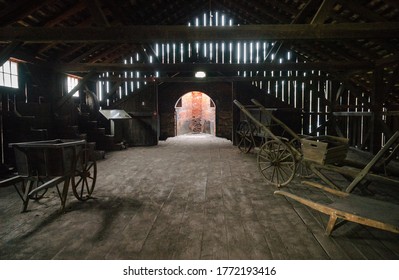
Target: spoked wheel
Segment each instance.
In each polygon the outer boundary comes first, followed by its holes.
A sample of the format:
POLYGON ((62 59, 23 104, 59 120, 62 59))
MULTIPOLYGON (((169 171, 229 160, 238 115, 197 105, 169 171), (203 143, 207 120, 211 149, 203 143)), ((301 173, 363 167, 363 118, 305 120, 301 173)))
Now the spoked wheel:
POLYGON ((84 201, 90 198, 95 186, 97 173, 97 167, 95 161, 89 161, 87 156, 86 151, 82 151, 82 152, 78 154, 76 162, 75 170, 75 174, 72 178, 72 189, 75 196, 78 200, 84 201))
POLYGON ((269 140, 260 148, 257 159, 258 163, 258 167, 261 173, 265 178, 269 182, 279 187, 287 185, 293 178, 295 174, 296 167, 296 163, 294 155, 292 151, 288 145, 281 141, 273 140, 269 140))
POLYGON ((294 139, 290 141, 290 146, 294 148, 293 149, 297 150, 299 154, 298 154, 296 159, 297 159, 296 175, 301 178, 309 178, 313 176, 313 172, 311 168, 310 163, 304 160, 303 159, 303 154, 301 144, 301 142, 295 139, 294 139))
POLYGON ((244 120, 240 122, 237 131, 238 141, 238 145, 237 145, 241 152, 246 153, 248 153, 254 145, 253 132, 255 128, 249 122, 244 120))

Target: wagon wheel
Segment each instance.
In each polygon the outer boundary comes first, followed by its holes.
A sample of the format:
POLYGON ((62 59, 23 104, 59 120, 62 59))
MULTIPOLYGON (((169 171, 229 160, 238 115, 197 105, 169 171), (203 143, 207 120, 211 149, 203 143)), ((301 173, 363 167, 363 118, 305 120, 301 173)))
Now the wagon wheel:
POLYGON ((275 140, 269 140, 260 148, 257 159, 258 163, 258 167, 261 173, 265 178, 269 182, 279 187, 287 185, 293 178, 295 174, 296 168, 296 163, 294 155, 292 151, 288 145, 281 141, 275 140))
POLYGON ((301 178, 309 178, 313 176, 313 172, 308 161, 303 160, 303 154, 301 144, 301 142, 296 139, 294 139, 290 141, 290 145, 297 151, 298 151, 297 158, 297 163, 296 174, 301 178))
POLYGON ((240 122, 237 130, 238 140, 238 145, 237 145, 241 152, 246 153, 248 153, 254 145, 253 132, 255 128, 250 122, 244 120, 240 122))
POLYGON ((74 176, 72 176, 72 189, 75 196, 78 200, 84 201, 90 198, 95 186, 97 173, 97 169, 96 162, 88 160, 87 151, 83 150, 83 151, 79 153, 76 160, 75 171, 74 176))

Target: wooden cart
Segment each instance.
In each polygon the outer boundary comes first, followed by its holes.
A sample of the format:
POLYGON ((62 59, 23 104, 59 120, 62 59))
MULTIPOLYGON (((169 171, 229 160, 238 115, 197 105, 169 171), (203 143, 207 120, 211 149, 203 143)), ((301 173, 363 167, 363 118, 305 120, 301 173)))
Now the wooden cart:
POLYGON ((314 137, 300 135, 296 133, 282 121, 277 118, 272 114, 271 110, 266 108, 256 100, 252 99, 252 104, 250 107, 242 105, 239 101, 235 100, 233 102, 244 114, 244 118, 238 126, 237 132, 238 148, 243 152, 247 153, 254 147, 258 148, 257 159, 258 167, 261 173, 268 182, 279 187, 285 186, 293 179, 296 173, 306 178, 312 174, 310 163, 325 164, 333 163, 345 159, 348 148, 348 140, 344 138, 328 136, 314 137), (250 112, 254 105, 262 114, 261 117, 256 117, 250 112))
POLYGON ((84 201, 90 198, 93 192, 96 182, 97 168, 95 160, 91 158, 90 153, 85 140, 65 140, 58 139, 54 140, 16 143, 9 144, 14 150, 18 175, 0 182, 0 187, 5 186, 13 185, 18 193, 23 202, 22 212, 26 211, 28 206, 29 200, 33 199, 37 200, 42 198, 48 188, 56 187, 61 203, 61 210, 64 210, 70 183, 74 196, 79 200, 84 201), (58 185, 63 183, 62 190, 58 185))
POLYGON ((360 186, 364 188, 372 182, 378 182, 389 185, 399 187, 399 181, 395 178, 389 175, 387 168, 395 156, 399 149, 399 131, 396 131, 381 149, 366 165, 362 166, 346 160, 341 162, 341 164, 333 165, 318 165, 316 164, 311 166, 312 172, 320 178, 330 187, 336 189, 343 189, 349 193, 360 186), (330 179, 323 171, 327 171, 340 174, 348 179, 349 183, 346 187, 339 186, 330 179))
POLYGON ((348 139, 339 137, 328 136, 312 137, 306 137, 295 134, 291 129, 275 117, 256 100, 251 101, 269 118, 265 118, 267 122, 263 123, 252 115, 248 109, 236 100, 234 102, 245 114, 246 118, 239 126, 237 131, 238 139, 238 145, 241 151, 247 152, 258 143, 262 143, 258 152, 258 168, 267 181, 280 187, 289 183, 298 169, 309 170, 323 180, 329 187, 313 182, 305 181, 304 184, 326 192, 332 195, 331 203, 314 201, 289 191, 277 190, 275 194, 287 197, 314 209, 329 216, 329 220, 326 227, 326 234, 330 235, 332 231, 348 221, 392 232, 399 233, 399 205, 350 193, 361 184, 368 184, 374 181, 399 187, 399 180, 386 176, 384 168, 393 158, 399 150, 399 131, 390 138, 382 149, 361 169, 344 163, 349 163, 345 160, 348 150, 348 139), (322 170, 332 171, 342 175, 350 181, 349 185, 343 191, 331 180, 323 174, 322 170), (283 136, 276 136, 271 129, 273 125, 278 125, 284 132, 283 136), (255 137, 261 137, 261 141, 256 141, 255 137))
POLYGON ((304 184, 321 190, 332 195, 332 201, 328 203, 318 201, 314 201, 292 193, 290 192, 279 190, 274 192, 274 194, 287 197, 329 216, 328 222, 326 226, 325 232, 328 236, 336 229, 347 222, 352 222, 371 227, 396 233, 399 233, 399 205, 384 201, 345 192, 333 189, 314 182, 303 182, 304 184))
POLYGON ((282 195, 305 205, 329 216, 329 219, 325 231, 328 236, 337 228, 346 222, 352 222, 399 234, 399 205, 385 201, 352 193, 359 186, 366 186, 372 182, 376 182, 388 185, 394 187, 399 187, 399 180, 395 177, 388 176, 386 168, 392 160, 399 148, 399 132, 396 132, 387 142, 377 154, 362 168, 356 168, 351 165, 311 164, 312 169, 324 182, 327 186, 318 183, 306 181, 302 184, 316 188, 327 193, 332 194, 330 203, 312 200, 301 195, 292 193, 287 191, 275 191, 275 195, 282 195), (341 174, 350 182, 346 188, 341 188, 322 173, 322 170, 326 170, 341 174))

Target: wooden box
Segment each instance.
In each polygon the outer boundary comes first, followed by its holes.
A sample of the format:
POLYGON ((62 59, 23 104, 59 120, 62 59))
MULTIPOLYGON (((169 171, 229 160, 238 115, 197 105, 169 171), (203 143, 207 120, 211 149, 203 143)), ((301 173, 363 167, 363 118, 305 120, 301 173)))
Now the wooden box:
POLYGON ((62 176, 70 174, 75 171, 75 165, 78 154, 84 149, 86 142, 85 140, 70 140, 57 139, 52 140, 17 143, 11 143, 10 146, 14 149, 16 161, 16 165, 19 175, 28 177, 31 176, 62 176))
POLYGON ((325 135, 327 136, 323 136, 312 138, 307 138, 301 139, 301 146, 304 160, 312 162, 323 165, 337 163, 345 159, 348 151, 348 139, 346 138, 331 136, 325 135))

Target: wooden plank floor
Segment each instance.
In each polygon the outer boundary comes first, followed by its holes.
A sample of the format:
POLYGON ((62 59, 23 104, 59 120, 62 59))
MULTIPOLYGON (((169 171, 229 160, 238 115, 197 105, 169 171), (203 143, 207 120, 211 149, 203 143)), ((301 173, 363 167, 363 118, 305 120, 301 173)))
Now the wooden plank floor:
MULTIPOLYGON (((70 190, 65 214, 58 212, 60 204, 55 189, 51 189, 41 201, 29 203, 29 212, 20 213, 21 201, 13 187, 0 188, 0 259, 283 259, 287 260, 344 259, 399 259, 399 236, 391 233, 348 223, 336 230, 330 238, 323 233, 327 217, 300 204, 290 201, 283 197, 273 195, 274 187, 267 184, 257 169, 255 153, 243 154, 229 141, 208 135, 188 135, 168 139, 153 147, 132 147, 125 150, 108 153, 105 160, 98 161, 97 185, 94 194, 95 198, 86 202, 77 201, 70 190)), ((310 196, 317 195, 299 183, 299 179, 295 179, 287 189, 310 196)))

